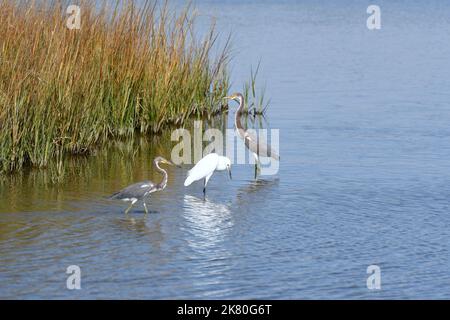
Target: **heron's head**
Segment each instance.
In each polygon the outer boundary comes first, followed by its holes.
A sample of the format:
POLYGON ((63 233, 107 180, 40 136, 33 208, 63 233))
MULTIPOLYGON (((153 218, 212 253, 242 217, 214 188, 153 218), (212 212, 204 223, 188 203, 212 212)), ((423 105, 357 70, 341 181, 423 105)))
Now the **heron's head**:
POLYGON ((224 99, 231 100, 233 100, 239 103, 241 103, 243 100, 243 95, 240 93, 234 93, 229 96, 224 97, 224 99))
POLYGON ((166 159, 160 156, 159 156, 154 159, 155 164, 158 163, 173 165, 176 165, 171 161, 166 159))
POLYGON ((227 157, 221 156, 220 155, 219 160, 216 170, 227 170, 229 175, 230 179, 232 179, 231 168, 231 160, 227 157))

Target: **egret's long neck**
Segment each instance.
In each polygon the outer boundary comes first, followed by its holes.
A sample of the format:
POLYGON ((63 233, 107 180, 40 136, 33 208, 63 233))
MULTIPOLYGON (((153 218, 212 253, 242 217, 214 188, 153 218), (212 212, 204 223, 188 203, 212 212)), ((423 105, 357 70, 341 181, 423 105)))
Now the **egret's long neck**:
POLYGON ((238 131, 239 135, 243 135, 245 132, 245 130, 243 126, 242 127, 241 119, 243 111, 244 106, 244 102, 242 98, 239 98, 239 106, 236 112, 235 117, 235 126, 238 131))
POLYGON ((165 170, 160 167, 159 166, 159 162, 156 162, 154 163, 158 171, 163 174, 163 178, 161 182, 158 184, 157 185, 157 189, 160 190, 164 189, 166 187, 168 179, 168 175, 166 170, 165 170))

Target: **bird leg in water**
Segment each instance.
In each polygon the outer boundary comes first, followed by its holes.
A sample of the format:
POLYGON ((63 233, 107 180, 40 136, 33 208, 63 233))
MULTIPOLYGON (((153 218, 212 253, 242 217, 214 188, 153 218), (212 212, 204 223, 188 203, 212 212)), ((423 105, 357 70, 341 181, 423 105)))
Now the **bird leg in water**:
POLYGON ((203 190, 204 198, 206 197, 206 177, 204 180, 204 186, 203 190))
POLYGON ((144 200, 143 204, 145 212, 145 214, 148 214, 148 210, 145 202, 144 200))
POLYGON ((257 177, 260 173, 261 172, 260 168, 260 164, 259 161, 256 161, 255 164, 255 179, 257 179, 257 177))
POLYGON ((129 207, 125 210, 125 214, 128 214, 129 210, 132 208, 134 203, 132 202, 129 207))
POLYGON ((258 155, 255 153, 253 153, 253 155, 255 159, 255 165, 254 178, 257 179, 258 174, 260 171, 260 164, 258 155))

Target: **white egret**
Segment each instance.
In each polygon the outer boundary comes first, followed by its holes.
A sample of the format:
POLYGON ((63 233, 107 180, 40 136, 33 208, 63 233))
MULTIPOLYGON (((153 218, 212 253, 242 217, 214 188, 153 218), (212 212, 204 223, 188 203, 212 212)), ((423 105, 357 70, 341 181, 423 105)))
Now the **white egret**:
POLYGON ((204 186, 203 190, 204 196, 206 193, 206 186, 214 171, 219 170, 217 171, 227 170, 229 174, 230 179, 232 179, 231 170, 231 162, 229 158, 219 155, 215 153, 211 153, 202 158, 190 171, 189 169, 188 175, 184 183, 184 186, 188 186, 194 182, 204 178, 204 186))

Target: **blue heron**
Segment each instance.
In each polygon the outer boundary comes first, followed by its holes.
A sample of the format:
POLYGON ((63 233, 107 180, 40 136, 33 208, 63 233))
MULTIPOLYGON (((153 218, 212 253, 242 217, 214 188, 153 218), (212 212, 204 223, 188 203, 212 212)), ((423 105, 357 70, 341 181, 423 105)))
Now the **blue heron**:
POLYGON ((130 202, 129 207, 125 211, 126 215, 129 211, 137 201, 143 201, 143 206, 147 215, 148 211, 145 201, 146 199, 151 193, 162 190, 166 187, 168 179, 168 175, 166 170, 160 168, 159 164, 162 163, 172 165, 176 165, 171 161, 167 160, 162 157, 158 156, 153 162, 158 171, 163 174, 163 178, 161 182, 156 184, 151 181, 144 181, 133 184, 115 193, 108 198, 111 199, 121 200, 125 202, 130 202))
POLYGON ((275 160, 279 161, 280 159, 279 155, 275 152, 269 144, 261 140, 255 132, 251 131, 245 130, 241 122, 241 118, 243 114, 244 104, 244 96, 240 93, 235 93, 230 96, 225 97, 224 99, 229 99, 238 102, 239 106, 236 112, 235 117, 235 127, 237 131, 240 138, 244 141, 245 145, 252 153, 255 159, 255 179, 257 178, 257 174, 259 165, 259 157, 269 157, 275 160))

